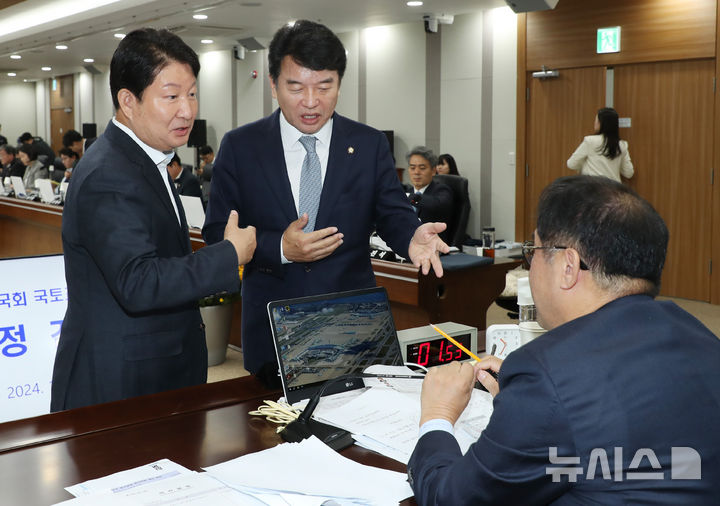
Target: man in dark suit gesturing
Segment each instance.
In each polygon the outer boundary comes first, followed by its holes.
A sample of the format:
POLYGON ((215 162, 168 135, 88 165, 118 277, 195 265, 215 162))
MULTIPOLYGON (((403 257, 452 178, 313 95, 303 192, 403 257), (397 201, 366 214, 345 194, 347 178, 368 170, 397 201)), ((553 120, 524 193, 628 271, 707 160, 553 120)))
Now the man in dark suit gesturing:
POLYGON ((111 60, 110 85, 116 113, 103 134, 79 162, 73 174, 63 218, 62 233, 68 291, 68 307, 62 326, 53 374, 51 410, 56 411, 204 383, 207 375, 207 349, 197 299, 220 291, 238 289, 238 265, 249 261, 256 245, 254 228, 239 229, 234 211, 220 233, 226 239, 192 253, 184 211, 166 168, 175 148, 186 143, 197 112, 196 79, 200 65, 196 54, 179 37, 166 30, 141 29, 128 34, 120 43, 111 60))
POLYGON ((555 181, 540 195, 535 243, 523 245, 530 266, 530 284, 540 323, 548 332, 510 353, 504 362, 492 356, 475 365, 456 363, 431 369, 424 380, 421 397, 420 438, 408 464, 409 479, 419 505, 506 504, 510 505, 551 504, 675 504, 717 505, 720 469, 720 341, 696 319, 669 301, 656 301, 668 240, 668 229, 656 211, 629 188, 610 179, 593 176, 570 176, 555 181), (495 395, 492 417, 482 434, 463 457, 451 429, 466 405, 477 378, 495 395), (499 371, 499 384, 486 370, 499 371))
POLYGON ((269 47, 269 70, 273 95, 281 108, 270 116, 226 133, 214 163, 213 184, 203 234, 209 244, 221 239, 223 216, 231 209, 238 209, 241 224, 257 227, 258 247, 253 260, 244 270, 242 292, 242 336, 245 367, 267 383, 279 384, 276 361, 266 307, 270 300, 375 286, 368 250, 369 237, 374 228, 398 254, 410 259, 427 274, 431 265, 439 276, 443 271, 436 252, 448 250, 437 234, 445 229, 445 224, 428 223, 422 226, 406 199, 397 176, 387 140, 381 132, 338 115, 334 111, 346 62, 345 50, 340 41, 327 27, 310 21, 298 21, 292 26, 285 26, 276 33, 269 47))

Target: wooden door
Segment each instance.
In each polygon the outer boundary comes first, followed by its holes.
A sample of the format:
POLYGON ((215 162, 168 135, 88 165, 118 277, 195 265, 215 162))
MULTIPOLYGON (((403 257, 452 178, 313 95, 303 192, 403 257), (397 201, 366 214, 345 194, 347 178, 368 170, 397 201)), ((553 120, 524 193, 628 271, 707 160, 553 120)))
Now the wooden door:
POLYGON ((667 224, 670 234, 667 258, 662 280, 662 294, 678 297, 710 301, 711 219, 711 183, 713 119, 715 61, 710 59, 617 66, 615 70, 614 103, 620 117, 631 118, 631 128, 621 128, 620 135, 629 142, 629 151, 635 167, 635 174, 629 183, 657 209, 667 224))
POLYGON ((598 109, 605 105, 605 78, 606 72, 604 67, 589 67, 591 68, 562 69, 558 78, 537 79, 528 74, 529 99, 527 103, 527 150, 526 161, 527 165, 524 195, 524 236, 516 240, 527 240, 532 238, 537 216, 536 211, 539 195, 544 188, 557 177, 572 174, 565 164, 567 160, 585 136, 593 133, 594 119, 598 109))
POLYGON ((62 142, 63 135, 69 130, 74 129, 74 115, 73 110, 74 104, 73 75, 66 75, 53 78, 50 95, 51 133, 51 139, 47 141, 56 153, 63 147, 62 142))

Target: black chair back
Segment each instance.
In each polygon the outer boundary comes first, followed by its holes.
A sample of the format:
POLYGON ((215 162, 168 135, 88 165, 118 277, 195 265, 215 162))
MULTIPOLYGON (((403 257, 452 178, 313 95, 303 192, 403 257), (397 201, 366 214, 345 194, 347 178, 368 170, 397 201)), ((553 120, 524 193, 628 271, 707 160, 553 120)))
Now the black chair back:
POLYGON ((432 178, 437 182, 445 184, 451 188, 454 194, 454 206, 452 223, 448 223, 448 231, 447 236, 450 242, 449 246, 455 246, 461 249, 465 239, 468 220, 471 207, 468 189, 468 179, 459 175, 439 174, 432 178))

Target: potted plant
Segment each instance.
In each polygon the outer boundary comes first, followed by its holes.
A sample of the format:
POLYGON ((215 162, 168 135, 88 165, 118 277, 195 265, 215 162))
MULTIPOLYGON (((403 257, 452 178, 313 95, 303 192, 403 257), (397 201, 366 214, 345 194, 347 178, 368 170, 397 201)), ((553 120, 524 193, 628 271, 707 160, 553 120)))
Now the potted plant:
MULTIPOLYGON (((224 362, 226 358, 227 349, 230 338, 230 331, 232 322, 233 310, 233 304, 241 299, 239 288, 237 292, 224 292, 208 296, 200 299, 199 303, 201 315, 205 326, 205 332, 208 351, 208 366, 218 365, 224 362)), ((241 281, 243 266, 239 266, 239 273, 241 281)))

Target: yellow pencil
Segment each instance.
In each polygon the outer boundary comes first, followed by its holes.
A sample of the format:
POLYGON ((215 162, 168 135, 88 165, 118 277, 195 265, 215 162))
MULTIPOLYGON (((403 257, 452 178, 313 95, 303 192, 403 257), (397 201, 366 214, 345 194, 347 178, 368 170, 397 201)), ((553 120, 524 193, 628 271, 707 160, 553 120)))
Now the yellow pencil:
POLYGON ((477 363, 483 360, 480 358, 452 337, 446 333, 434 324, 429 324, 432 328, 444 337, 450 341, 464 352, 474 359, 477 363))

